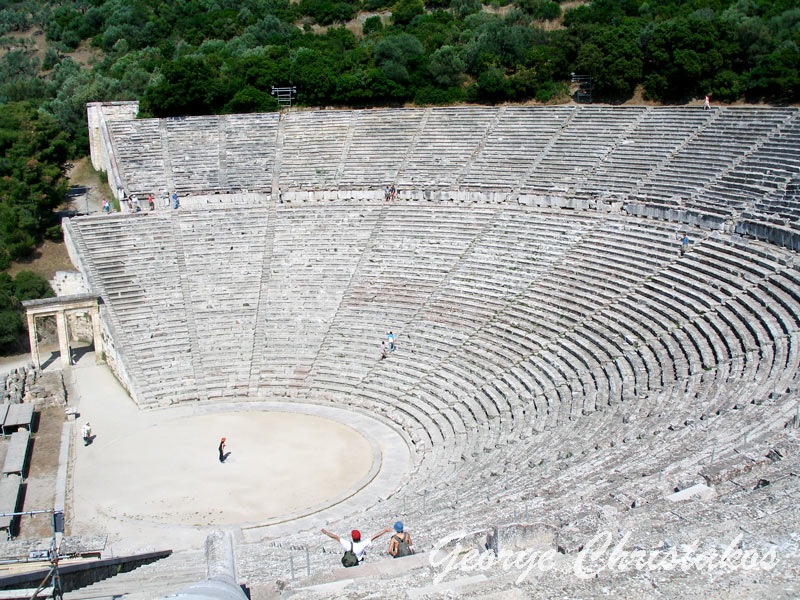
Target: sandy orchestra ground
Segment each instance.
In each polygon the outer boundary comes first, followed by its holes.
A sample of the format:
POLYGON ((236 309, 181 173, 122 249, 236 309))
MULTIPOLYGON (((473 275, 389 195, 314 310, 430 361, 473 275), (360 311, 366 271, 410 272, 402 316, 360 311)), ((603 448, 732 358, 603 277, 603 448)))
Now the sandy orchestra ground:
POLYGON ((80 395, 77 428, 89 419, 97 438, 86 448, 77 435, 73 455, 72 534, 109 533, 109 542, 142 548, 137 540, 148 540, 148 545, 166 541, 173 547, 197 545, 209 527, 234 527, 245 524, 264 523, 281 516, 301 513, 342 496, 365 479, 373 464, 373 450, 368 440, 347 425, 315 416, 285 412, 227 411, 225 407, 196 408, 180 406, 164 410, 139 411, 107 368, 103 365, 74 369, 80 395), (220 437, 225 435, 230 456, 223 465, 217 460, 220 437))
POLYGON ((81 455, 80 468, 105 475, 90 482, 79 480, 89 497, 93 499, 98 512, 111 517, 122 516, 150 521, 204 526, 262 522, 316 506, 357 484, 371 466, 371 450, 367 441, 349 427, 313 416, 288 413, 236 413, 171 418, 166 413, 164 422, 150 424, 108 441, 106 433, 81 455), (223 464, 217 459, 220 434, 227 434, 226 452, 231 453, 223 464))

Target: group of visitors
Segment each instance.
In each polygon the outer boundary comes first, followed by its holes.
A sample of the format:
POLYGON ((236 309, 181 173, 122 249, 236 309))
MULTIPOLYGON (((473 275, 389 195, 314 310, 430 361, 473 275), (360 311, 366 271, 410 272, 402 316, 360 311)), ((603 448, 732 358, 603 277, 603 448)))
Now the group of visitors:
POLYGON ((385 199, 386 201, 393 200, 395 199, 397 191, 393 183, 391 186, 387 186, 384 191, 385 195, 385 199))
POLYGON ((138 197, 135 193, 123 199, 127 205, 130 213, 139 212, 141 211, 141 206, 138 197))
MULTIPOLYGON (((122 198, 122 204, 126 206, 129 213, 140 213, 142 209, 140 201, 136 193, 122 198)), ((178 209, 180 205, 177 193, 174 191, 171 197, 168 193, 163 196, 164 208, 169 208, 171 203, 173 209, 178 209)), ((154 211, 156 208, 156 203, 154 195, 152 193, 148 195, 147 200, 149 211, 154 211)), ((103 199, 103 210, 107 215, 111 210, 110 204, 107 199, 103 199)))
POLYGON ((344 550, 341 562, 344 567, 352 567, 364 562, 367 548, 377 539, 383 535, 393 531, 388 550, 388 554, 395 558, 405 557, 414 553, 410 536, 404 529, 403 522, 397 521, 392 528, 387 527, 370 538, 363 539, 359 530, 351 530, 351 540, 344 539, 322 528, 322 533, 338 541, 344 550))

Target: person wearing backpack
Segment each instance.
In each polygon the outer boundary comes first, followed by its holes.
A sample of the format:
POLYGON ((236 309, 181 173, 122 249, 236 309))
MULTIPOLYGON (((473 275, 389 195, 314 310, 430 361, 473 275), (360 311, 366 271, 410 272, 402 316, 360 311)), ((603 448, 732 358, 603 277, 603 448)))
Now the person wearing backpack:
POLYGON ((364 561, 366 549, 371 545, 373 541, 392 530, 388 527, 368 539, 363 541, 359 530, 352 530, 351 535, 352 541, 345 540, 323 528, 322 533, 333 539, 337 540, 345 551, 341 560, 343 567, 351 567, 356 566, 364 561))
POLYGON ((392 557, 397 558, 412 555, 414 552, 411 547, 412 543, 410 536, 407 532, 404 532, 404 527, 402 522, 398 521, 394 525, 395 534, 391 537, 389 549, 389 553, 392 557))

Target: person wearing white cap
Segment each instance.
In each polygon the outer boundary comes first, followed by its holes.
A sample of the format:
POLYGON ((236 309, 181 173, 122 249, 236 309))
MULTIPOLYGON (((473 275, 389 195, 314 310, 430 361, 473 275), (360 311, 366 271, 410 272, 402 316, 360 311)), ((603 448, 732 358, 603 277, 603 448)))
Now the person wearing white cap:
POLYGON ((91 441, 91 424, 87 421, 83 426, 81 430, 82 438, 85 446, 88 446, 91 441))

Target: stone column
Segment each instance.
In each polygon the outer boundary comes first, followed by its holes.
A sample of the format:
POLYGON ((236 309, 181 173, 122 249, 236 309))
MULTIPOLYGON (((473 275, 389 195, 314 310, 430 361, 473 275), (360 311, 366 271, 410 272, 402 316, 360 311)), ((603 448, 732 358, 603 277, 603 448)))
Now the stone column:
POLYGON ((99 308, 96 304, 90 308, 93 333, 93 341, 96 360, 96 364, 100 364, 104 361, 102 359, 103 349, 99 308))
POLYGON ((61 358, 61 365, 63 369, 71 366, 69 338, 65 312, 63 310, 59 310, 56 314, 57 328, 61 358))
POLYGON ((31 356, 35 369, 40 369, 40 362, 36 329, 36 319, 34 315, 27 313, 27 318, 31 356))

